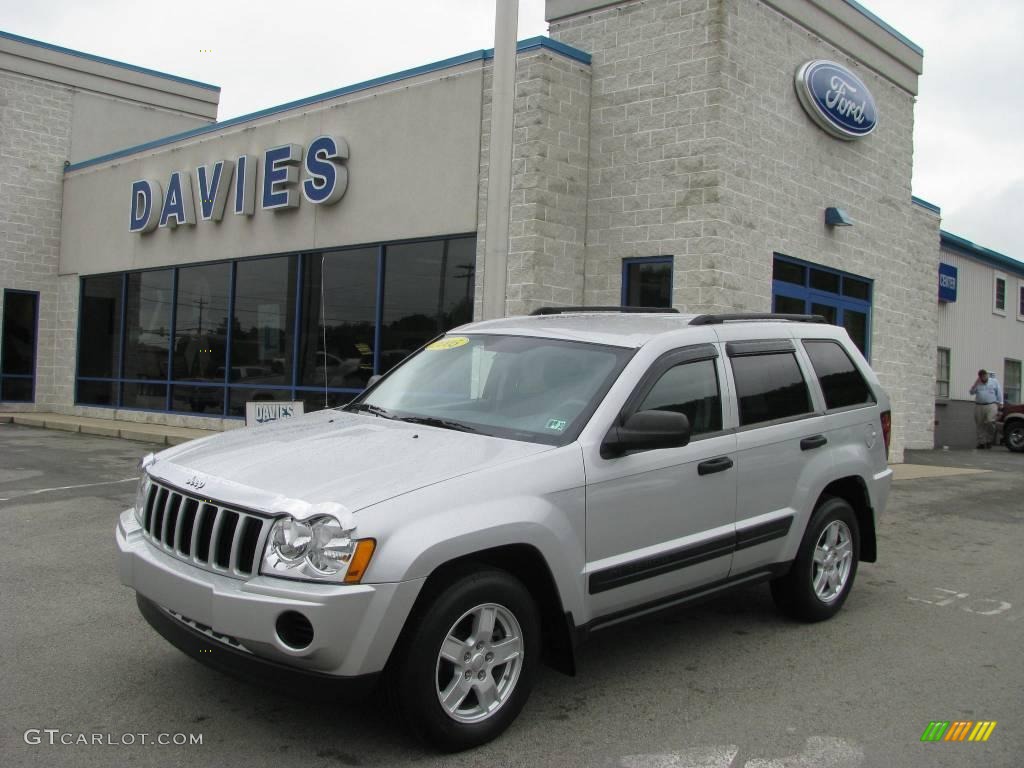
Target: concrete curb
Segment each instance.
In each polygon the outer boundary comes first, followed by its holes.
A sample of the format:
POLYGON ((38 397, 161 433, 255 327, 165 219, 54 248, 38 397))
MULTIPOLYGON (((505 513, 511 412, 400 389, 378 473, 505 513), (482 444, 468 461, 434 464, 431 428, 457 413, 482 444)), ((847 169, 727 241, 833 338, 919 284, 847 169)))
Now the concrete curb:
POLYGON ((217 433, 213 431, 161 425, 44 413, 0 414, 0 423, 13 423, 19 425, 78 433, 172 446, 217 433))

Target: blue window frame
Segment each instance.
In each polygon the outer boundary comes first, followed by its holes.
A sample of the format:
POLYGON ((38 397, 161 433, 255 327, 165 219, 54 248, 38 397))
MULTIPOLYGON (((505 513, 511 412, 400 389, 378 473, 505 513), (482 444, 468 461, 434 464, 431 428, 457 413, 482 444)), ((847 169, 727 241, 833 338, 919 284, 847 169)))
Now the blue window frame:
POLYGON ((643 307, 672 307, 673 271, 673 256, 657 256, 653 257, 627 258, 623 260, 621 286, 621 305, 643 307))
POLYGON ((35 375, 38 340, 39 292, 5 288, 3 295, 3 312, 0 321, 0 402, 35 402, 35 375))
POLYGON ((79 334, 75 404, 240 419, 246 400, 304 400, 308 410, 342 404, 361 392, 370 375, 386 372, 402 355, 381 355, 387 323, 402 334, 403 341, 416 348, 439 333, 471 320, 475 245, 474 235, 460 235, 415 241, 301 253, 281 254, 83 277, 80 286, 79 334), (367 259, 366 306, 357 319, 364 335, 353 344, 325 335, 326 346, 308 343, 309 323, 323 333, 321 297, 332 300, 329 307, 343 325, 348 316, 343 300, 322 291, 322 264, 333 259, 339 267, 352 255, 367 259), (275 259, 289 263, 289 287, 283 294, 277 280, 248 280, 247 285, 267 285, 255 295, 239 295, 239 272, 256 263, 275 259), (415 306, 402 311, 406 300, 422 282, 431 265, 439 272, 434 278, 435 316, 426 319, 415 306), (395 259, 418 257, 419 272, 404 279, 404 269, 393 270, 385 287, 386 263, 393 248, 395 259), (201 281, 187 289, 190 297, 183 297, 182 275, 194 283, 198 268, 223 265, 209 291, 201 281), (189 315, 179 303, 213 308, 219 298, 216 314, 189 315), (414 247, 433 248, 443 255, 426 266, 414 247), (141 281, 140 274, 170 271, 170 280, 141 281), (313 385, 305 371, 313 370, 326 385, 313 385), (179 328, 181 317, 189 317, 189 326, 179 328), (390 317, 385 314, 386 298, 391 302, 390 317), (239 311, 248 316, 248 324, 239 320, 239 311), (226 286, 219 282, 221 272, 226 276, 226 286), (204 366, 202 355, 212 356, 204 366))
POLYGON ((854 342, 866 357, 870 360, 870 351, 873 280, 830 268, 774 253, 772 291, 773 311, 782 313, 817 314, 824 316, 828 322, 845 328, 854 342))

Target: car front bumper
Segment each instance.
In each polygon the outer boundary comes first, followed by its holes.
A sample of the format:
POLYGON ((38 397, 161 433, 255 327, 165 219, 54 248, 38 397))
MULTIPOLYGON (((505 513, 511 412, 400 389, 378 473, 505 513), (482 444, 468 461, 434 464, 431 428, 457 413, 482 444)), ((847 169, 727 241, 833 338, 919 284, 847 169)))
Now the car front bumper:
POLYGON ((161 551, 145 538, 131 508, 120 515, 116 531, 121 582, 135 590, 144 616, 158 631, 179 648, 207 664, 232 671, 266 662, 278 672, 289 669, 317 676, 352 678, 381 672, 422 585, 423 579, 394 583, 343 585, 302 582, 264 576, 239 579, 201 569, 161 551), (278 636, 277 623, 284 612, 298 612, 307 618, 313 629, 312 641, 302 650, 289 646, 278 636))

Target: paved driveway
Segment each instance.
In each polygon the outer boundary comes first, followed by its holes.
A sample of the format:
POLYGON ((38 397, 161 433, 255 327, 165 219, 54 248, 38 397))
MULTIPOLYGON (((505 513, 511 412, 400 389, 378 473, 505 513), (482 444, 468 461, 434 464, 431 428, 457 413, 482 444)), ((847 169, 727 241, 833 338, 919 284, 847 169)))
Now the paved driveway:
POLYGON ((861 766, 1019 766, 1024 764, 1024 593, 1021 576, 1024 535, 1024 456, 998 451, 913 454, 912 461, 988 469, 986 473, 897 482, 880 534, 880 563, 863 566, 845 609, 830 622, 807 627, 778 617, 764 586, 750 588, 689 611, 599 633, 582 651, 578 678, 545 671, 523 716, 501 740, 470 753, 444 757, 421 750, 375 701, 323 708, 236 682, 191 661, 164 642, 138 617, 132 593, 117 582, 113 537, 115 517, 133 499, 135 460, 149 448, 141 443, 0 425, 0 593, 2 597, 3 682, 0 763, 6 766, 309 766, 597 766, 637 768, 857 768, 861 766), (931 720, 997 720, 988 743, 920 743, 921 734, 931 720), (202 745, 142 745, 140 734, 199 734, 202 745))

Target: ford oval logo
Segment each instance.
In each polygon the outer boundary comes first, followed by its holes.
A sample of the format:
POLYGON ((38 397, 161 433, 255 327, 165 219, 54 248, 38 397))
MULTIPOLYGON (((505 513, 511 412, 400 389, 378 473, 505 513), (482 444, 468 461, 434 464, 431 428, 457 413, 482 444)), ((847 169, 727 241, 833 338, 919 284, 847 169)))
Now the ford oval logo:
POLYGON ((870 134, 877 126, 877 108, 873 97, 864 82, 848 69, 834 62, 825 60, 813 60, 804 64, 797 70, 795 84, 798 97, 804 109, 820 127, 834 137, 846 140, 854 140, 870 134))
POLYGON ((202 489, 205 485, 205 481, 201 479, 198 475, 194 475, 186 481, 186 485, 187 485, 196 489, 202 489))

